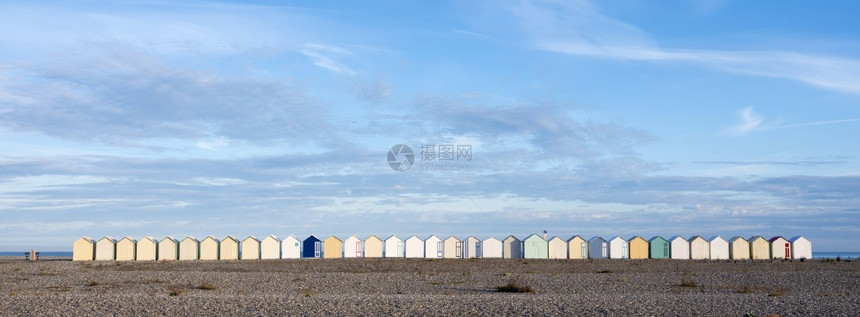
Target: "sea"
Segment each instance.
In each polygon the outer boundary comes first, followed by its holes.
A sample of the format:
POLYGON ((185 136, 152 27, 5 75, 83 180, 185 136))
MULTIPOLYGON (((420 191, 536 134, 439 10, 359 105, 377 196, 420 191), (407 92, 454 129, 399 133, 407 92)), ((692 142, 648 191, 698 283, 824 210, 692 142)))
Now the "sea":
MULTIPOLYGON (((860 252, 813 252, 812 255, 813 259, 834 259, 838 257, 841 259, 856 259, 860 258, 860 252)), ((39 256, 62 257, 72 257, 72 252, 64 251, 39 251, 39 256)), ((20 251, 16 252, 0 252, 0 256, 19 256, 23 258, 25 251, 20 251)))

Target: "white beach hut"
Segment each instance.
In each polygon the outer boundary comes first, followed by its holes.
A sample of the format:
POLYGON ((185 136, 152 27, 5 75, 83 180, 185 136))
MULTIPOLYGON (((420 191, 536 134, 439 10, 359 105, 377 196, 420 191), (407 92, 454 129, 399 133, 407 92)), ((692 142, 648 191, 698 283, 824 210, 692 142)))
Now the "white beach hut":
POLYGON ((629 248, 628 241, 623 238, 619 236, 616 236, 608 241, 609 249, 609 259, 624 259, 629 258, 629 248))
POLYGON ((245 260, 257 260, 261 258, 260 253, 261 245, 261 241, 251 235, 241 242, 241 246, 240 259, 245 260))
POLYGON ((393 235, 385 240, 384 247, 384 257, 389 258, 400 258, 404 257, 404 245, 403 240, 396 236, 397 235, 393 235))
POLYGON ((464 241, 464 247, 463 249, 464 253, 463 258, 478 258, 482 256, 482 246, 480 240, 473 236, 468 236, 464 241))
POLYGON ((116 240, 109 236, 105 236, 96 242, 95 255, 95 260, 100 261, 111 261, 115 260, 116 252, 116 240))
POLYGON ((82 237, 73 242, 73 261, 90 261, 94 260, 95 252, 95 241, 88 237, 82 237))
POLYGON ((296 259, 301 258, 302 254, 302 242, 293 235, 289 235, 282 240, 281 245, 282 251, 281 258, 286 259, 296 259))
MULTIPOLYGON (((224 260, 239 260, 239 255, 240 241, 233 237, 229 235, 219 242, 218 240, 213 238, 214 241, 216 241, 217 259, 224 260)), ((201 260, 209 259, 211 258, 204 258, 204 244, 207 240, 201 241, 201 260)))
POLYGON ((503 254, 503 245, 502 241, 492 237, 486 239, 481 242, 482 250, 482 258, 502 258, 503 254))
POLYGON ((749 242, 744 238, 740 236, 735 236, 728 241, 729 245, 729 255, 730 259, 737 260, 746 260, 750 258, 750 251, 749 242))
POLYGON ((503 240, 503 258, 523 258, 522 251, 522 243, 519 239, 512 235, 503 240))
POLYGON ((383 240, 378 237, 374 235, 370 235, 364 242, 364 257, 369 258, 381 258, 383 255, 384 245, 383 240))
POLYGON ((413 235, 405 241, 405 258, 424 258, 424 240, 418 237, 413 235))
POLYGON ((769 240, 770 244, 770 255, 772 259, 791 259, 791 251, 790 242, 784 238, 780 236, 776 236, 769 240))
MULTIPOLYGON (((219 260, 219 240, 212 236, 208 236, 200 241, 199 248, 200 255, 199 260, 219 260)), ((239 248, 238 247, 238 243, 234 244, 239 248)), ((233 242, 229 244, 234 245, 233 242)), ((236 239, 232 239, 234 241, 236 239)))
POLYGON ((567 259, 567 243, 561 237, 555 236, 548 241, 548 257, 551 259, 567 259))
POLYGON ((426 258, 442 258, 444 249, 443 245, 442 240, 435 235, 431 235, 431 236, 427 238, 424 242, 424 249, 425 247, 424 253, 426 258))
POLYGON ((788 240, 791 244, 791 259, 812 259, 812 249, 811 242, 803 236, 795 236, 788 240))
POLYGON ((463 253, 462 248, 462 241, 454 236, 450 236, 443 241, 443 258, 462 258, 463 253))
MULTIPOLYGON (((273 235, 269 235, 261 241, 260 245, 260 249, 261 259, 279 259, 281 254, 281 240, 273 235)), ((298 255, 298 251, 296 254, 298 255)))
POLYGON ((729 259, 729 245, 727 241, 718 235, 713 237, 708 240, 710 259, 719 260, 729 259))
POLYGON ((135 259, 138 261, 153 261, 157 260, 158 242, 151 237, 147 236, 138 241, 136 247, 136 254, 135 259))
POLYGON ((352 235, 344 240, 343 250, 344 258, 363 258, 363 241, 354 235, 352 235))
POLYGON ((163 261, 170 261, 179 259, 179 242, 172 237, 168 236, 158 242, 158 260, 163 261))
POLYGON ((690 246, 689 242, 680 236, 675 236, 669 239, 670 251, 670 259, 690 259, 690 246))
POLYGON ((198 260, 200 251, 199 246, 199 241, 193 237, 189 236, 182 240, 179 244, 179 260, 198 260))
POLYGON ((689 240, 690 250, 690 258, 694 260, 698 260, 707 259, 710 257, 710 250, 708 242, 704 237, 700 236, 694 236, 689 240))

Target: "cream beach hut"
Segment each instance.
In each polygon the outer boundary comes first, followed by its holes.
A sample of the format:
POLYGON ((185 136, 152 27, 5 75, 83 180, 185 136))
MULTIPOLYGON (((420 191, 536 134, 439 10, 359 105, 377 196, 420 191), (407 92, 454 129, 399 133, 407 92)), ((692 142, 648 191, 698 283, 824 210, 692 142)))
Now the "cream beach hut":
POLYGON ((750 251, 750 256, 752 260, 769 259, 770 257, 770 245, 768 241, 764 237, 760 236, 754 236, 749 239, 750 251))
POLYGON ((405 258, 424 258, 424 240, 418 237, 413 235, 405 241, 405 258))
POLYGON ((126 236, 119 240, 116 245, 116 261, 135 261, 136 245, 137 241, 131 237, 126 236))
POLYGON ((395 235, 393 235, 385 240, 385 247, 383 256, 387 258, 400 258, 404 257, 404 242, 400 238, 395 235))
POLYGON ((157 260, 158 246, 158 242, 151 237, 147 236, 138 241, 136 245, 136 252, 135 259, 138 261, 153 261, 157 260))
POLYGON ((772 259, 791 259, 791 253, 790 242, 784 238, 780 236, 776 236, 769 240, 770 244, 771 256, 772 259))
POLYGON ((327 259, 334 258, 343 258, 343 241, 333 235, 323 241, 323 252, 322 257, 327 259))
POLYGON ((293 235, 289 235, 281 241, 281 258, 286 259, 296 259, 302 257, 302 242, 293 235))
POLYGON ((609 258, 614 259, 624 259, 629 258, 629 246, 627 241, 619 236, 617 236, 609 241, 609 258))
POLYGON ((112 237, 106 236, 96 242, 95 255, 95 260, 100 261, 111 261, 115 260, 116 252, 116 241, 112 237))
POLYGON ((708 242, 704 237, 700 236, 694 236, 689 240, 690 248, 690 259, 696 260, 709 259, 710 255, 710 250, 708 242))
POLYGON ((811 242, 803 236, 795 236, 788 240, 791 244, 791 259, 812 259, 812 249, 811 242))
POLYGON ((364 242, 364 257, 369 258, 382 258, 383 254, 384 245, 382 239, 374 235, 370 235, 364 242))
POLYGON ((257 260, 261 258, 261 241, 251 235, 241 242, 241 246, 240 259, 245 260, 257 260))
POLYGON ((158 260, 163 261, 170 261, 179 259, 179 244, 177 240, 172 237, 168 236, 158 242, 158 260))
POLYGON ((636 236, 627 241, 628 244, 629 256, 630 259, 648 259, 649 255, 649 242, 640 236, 636 236))
POLYGON ((689 242, 680 236, 675 236, 669 239, 670 251, 670 259, 690 259, 690 246, 689 242))
POLYGON ((199 241, 193 237, 189 236, 182 240, 179 244, 179 260, 199 260, 199 241))
POLYGON ((589 258, 594 259, 600 259, 607 258, 609 254, 608 251, 608 242, 601 237, 596 236, 588 240, 589 252, 589 258))
POLYGON ((354 235, 352 235, 344 240, 343 247, 343 258, 363 258, 363 249, 364 251, 363 241, 354 235))
POLYGON ((523 240, 523 257, 529 259, 544 259, 548 258, 548 243, 545 239, 540 236, 536 234, 532 234, 523 240))
POLYGON ((660 236, 656 236, 649 239, 649 258, 654 259, 668 259, 670 256, 670 246, 669 241, 660 236))
POLYGON ((219 260, 219 240, 212 236, 208 236, 200 241, 200 260, 219 260))
POLYGON ((522 243, 519 239, 512 235, 511 235, 503 240, 503 258, 522 258, 522 243))
POLYGON ((577 235, 576 235, 567 241, 568 249, 568 259, 586 259, 588 256, 588 245, 587 241, 583 238, 577 235))
MULTIPOLYGON (((233 237, 229 235, 218 243, 218 259, 225 260, 238 260, 240 252, 240 241, 233 237)), ((201 259, 203 259, 203 243, 205 240, 201 242, 201 259)))
POLYGON ((82 237, 73 242, 73 261, 90 261, 94 260, 95 252, 95 241, 88 237, 82 237))
POLYGON ((729 247, 729 255, 730 259, 737 260, 745 260, 750 259, 750 251, 749 242, 744 238, 740 236, 735 236, 728 241, 729 247))
MULTIPOLYGON (((269 235, 261 241, 260 246, 260 259, 279 259, 281 256, 281 240, 273 235, 269 235)), ((298 255, 298 252, 295 253, 298 255)))
POLYGON ((466 258, 478 258, 482 256, 482 246, 480 240, 473 236, 470 236, 464 240, 463 249, 464 252, 463 257, 466 258))
POLYGON ((709 248, 710 259, 719 260, 729 259, 729 245, 727 241, 718 235, 713 237, 708 240, 709 248))
POLYGON ((561 237, 555 236, 548 241, 548 258, 553 259, 567 259, 567 243, 561 237))
POLYGON ((454 236, 450 236, 443 241, 443 258, 462 258, 463 253, 462 246, 462 241, 454 236))
POLYGON ((503 254, 503 245, 502 241, 492 237, 486 239, 481 242, 482 250, 482 258, 502 258, 503 254))
POLYGON ((431 236, 424 240, 424 249, 425 247, 424 253, 426 258, 442 258, 443 254, 443 245, 442 240, 435 235, 431 235, 431 236))

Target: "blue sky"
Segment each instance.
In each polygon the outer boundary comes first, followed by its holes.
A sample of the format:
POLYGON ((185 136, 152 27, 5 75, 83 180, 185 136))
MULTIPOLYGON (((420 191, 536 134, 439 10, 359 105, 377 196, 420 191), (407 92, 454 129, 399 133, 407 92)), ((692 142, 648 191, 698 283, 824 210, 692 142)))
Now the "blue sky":
POLYGON ((853 239, 860 231, 860 150, 853 136, 860 135, 860 28, 854 16, 860 4, 853 2, 687 0, 669 1, 573 1, 459 1, 354 3, 212 2, 0 2, 0 250, 68 250, 79 236, 217 236, 397 235, 520 236, 545 230, 558 236, 761 235, 807 235, 817 251, 860 251, 853 239), (470 145, 473 159, 453 162, 421 160, 421 145, 470 145), (416 165, 404 172, 393 171, 386 160, 389 148, 402 142, 416 151, 416 165), (467 166, 460 170, 421 170, 424 163, 467 166))

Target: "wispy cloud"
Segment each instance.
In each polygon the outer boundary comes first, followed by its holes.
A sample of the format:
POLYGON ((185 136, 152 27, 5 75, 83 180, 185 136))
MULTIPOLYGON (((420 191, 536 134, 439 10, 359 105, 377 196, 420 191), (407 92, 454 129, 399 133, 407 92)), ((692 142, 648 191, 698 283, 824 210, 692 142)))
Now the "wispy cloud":
POLYGON ((356 72, 336 60, 337 57, 347 57, 353 55, 352 52, 343 48, 330 45, 314 44, 315 43, 306 44, 301 53, 311 58, 315 65, 347 76, 355 76, 356 72))
POLYGON ((767 127, 763 125, 765 119, 760 115, 754 111, 753 107, 747 107, 737 112, 740 122, 736 125, 726 130, 726 133, 736 136, 744 135, 754 131, 766 129, 767 127))

